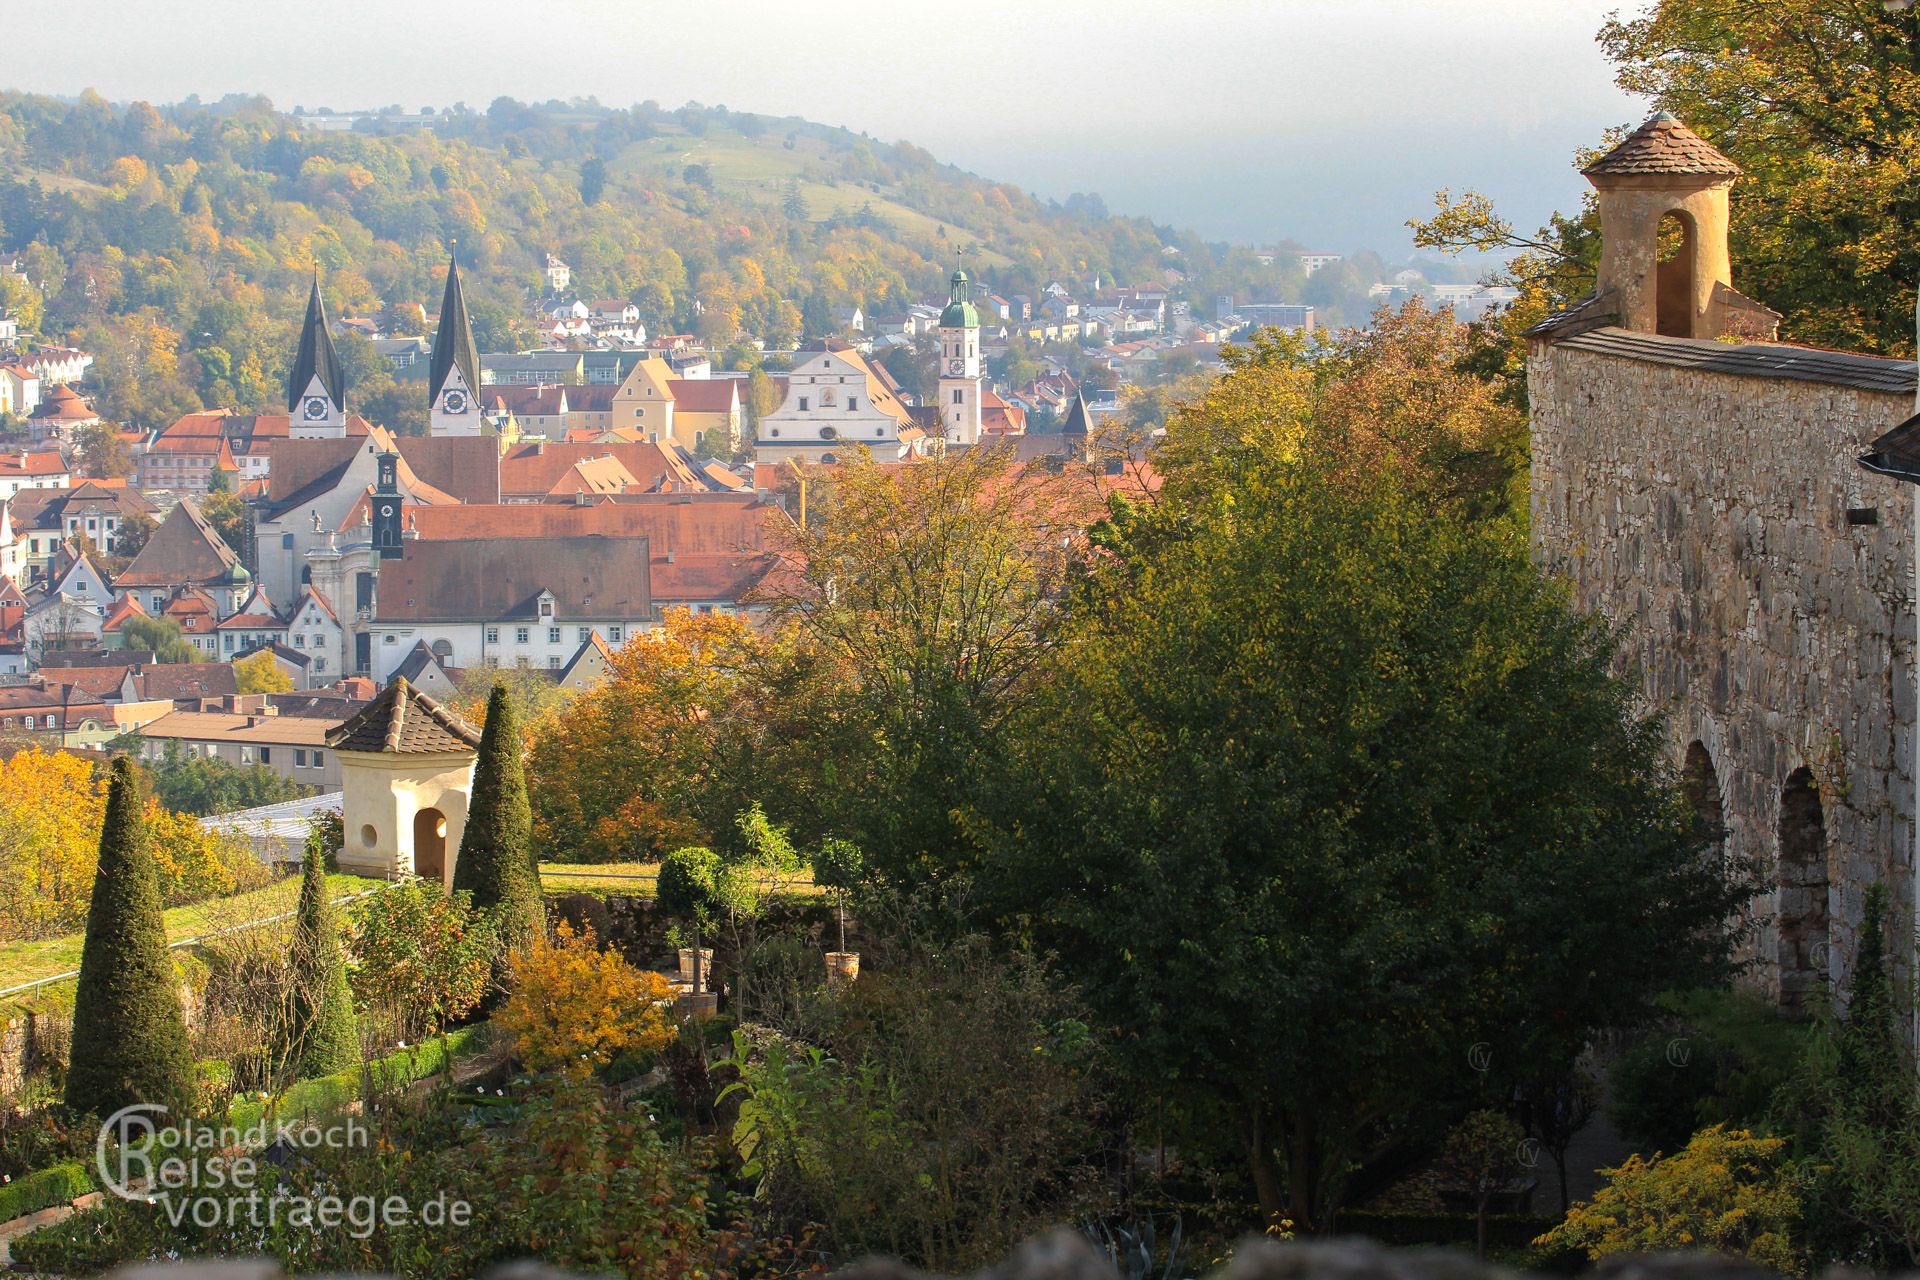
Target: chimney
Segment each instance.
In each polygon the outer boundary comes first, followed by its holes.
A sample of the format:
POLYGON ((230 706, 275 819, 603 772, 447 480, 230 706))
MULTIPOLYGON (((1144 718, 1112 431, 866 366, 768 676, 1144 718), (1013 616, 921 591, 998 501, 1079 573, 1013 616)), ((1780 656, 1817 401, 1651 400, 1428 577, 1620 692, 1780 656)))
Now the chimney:
POLYGON ((665 554, 665 559, 667 564, 671 565, 676 562, 676 556, 673 548, 668 548, 665 554))

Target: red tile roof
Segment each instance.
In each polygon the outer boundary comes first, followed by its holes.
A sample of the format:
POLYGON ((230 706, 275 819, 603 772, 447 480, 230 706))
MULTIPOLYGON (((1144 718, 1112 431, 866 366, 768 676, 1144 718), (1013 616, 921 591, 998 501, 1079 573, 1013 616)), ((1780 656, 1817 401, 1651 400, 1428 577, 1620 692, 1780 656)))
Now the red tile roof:
POLYGON ((714 414, 731 412, 738 408, 740 381, 733 379, 668 379, 668 387, 673 396, 676 411, 714 414))
POLYGON ((525 504, 409 508, 413 530, 421 541, 464 540, 507 537, 552 538, 592 536, 651 539, 654 552, 721 553, 756 552, 766 549, 767 520, 779 518, 778 508, 750 493, 719 495, 638 495, 591 505, 525 504))

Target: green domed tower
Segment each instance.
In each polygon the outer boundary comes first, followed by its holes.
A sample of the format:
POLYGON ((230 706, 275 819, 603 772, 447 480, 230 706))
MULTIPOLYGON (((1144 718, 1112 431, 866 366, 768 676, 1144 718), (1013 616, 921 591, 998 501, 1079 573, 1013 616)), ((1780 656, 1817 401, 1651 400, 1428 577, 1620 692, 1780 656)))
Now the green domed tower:
POLYGON ((940 353, 939 416, 946 438, 953 443, 971 445, 979 441, 982 417, 982 368, 980 350, 980 316, 971 299, 971 285, 965 272, 957 269, 950 279, 950 299, 940 318, 940 353))

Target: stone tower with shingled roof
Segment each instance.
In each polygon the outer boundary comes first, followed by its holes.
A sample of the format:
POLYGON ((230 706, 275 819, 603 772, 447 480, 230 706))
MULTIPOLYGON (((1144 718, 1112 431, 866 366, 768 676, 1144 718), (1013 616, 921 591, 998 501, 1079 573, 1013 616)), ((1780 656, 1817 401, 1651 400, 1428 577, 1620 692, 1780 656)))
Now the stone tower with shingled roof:
POLYGON ((391 879, 413 874, 449 885, 470 805, 472 777, 481 731, 403 679, 396 677, 372 703, 327 733, 327 746, 338 753, 342 782, 343 846, 337 860, 341 870, 391 879))
POLYGON ((1752 336, 1770 336, 1779 316, 1733 290, 1728 235, 1731 187, 1740 175, 1739 166, 1669 113, 1661 111, 1583 171, 1596 190, 1602 226, 1602 253, 1597 282, 1597 299, 1627 330, 1668 336, 1716 339, 1737 328, 1752 336), (1667 228, 1670 253, 1662 256, 1662 228, 1667 228))

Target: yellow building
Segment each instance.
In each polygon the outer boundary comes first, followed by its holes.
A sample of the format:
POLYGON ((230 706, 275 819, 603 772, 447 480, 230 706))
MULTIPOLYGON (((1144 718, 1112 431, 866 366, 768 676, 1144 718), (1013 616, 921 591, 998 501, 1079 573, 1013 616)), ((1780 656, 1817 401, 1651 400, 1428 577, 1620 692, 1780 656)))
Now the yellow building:
POLYGON ((666 360, 651 356, 638 362, 614 393, 607 425, 609 429, 626 434, 635 431, 643 433, 644 437, 658 441, 672 438, 674 433, 675 399, 672 387, 671 367, 666 360))

